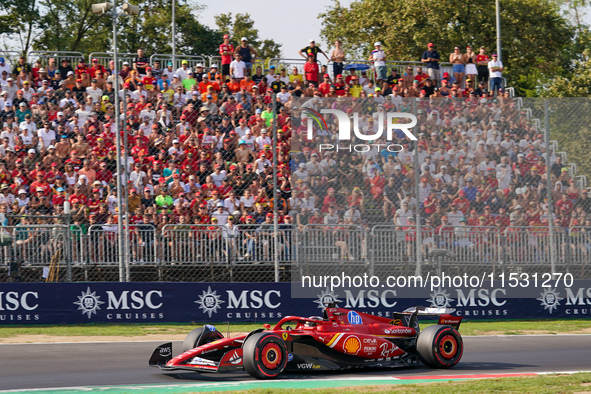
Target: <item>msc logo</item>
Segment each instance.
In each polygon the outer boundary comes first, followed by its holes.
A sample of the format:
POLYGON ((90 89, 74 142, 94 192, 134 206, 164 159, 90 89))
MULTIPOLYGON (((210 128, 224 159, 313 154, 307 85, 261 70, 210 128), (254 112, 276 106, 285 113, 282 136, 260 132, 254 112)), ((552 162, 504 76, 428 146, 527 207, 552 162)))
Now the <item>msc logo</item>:
MULTIPOLYGON (((351 140, 351 128, 356 137, 362 140, 371 141, 378 139, 383 135, 384 130, 384 112, 378 112, 378 122, 377 120, 378 129, 376 133, 372 135, 362 134, 359 129, 359 113, 353 112, 353 127, 351 127, 351 120, 345 112, 334 109, 321 109, 320 112, 310 108, 306 108, 302 111, 311 117, 307 117, 307 140, 314 140, 313 130, 314 122, 322 129, 328 130, 328 126, 323 114, 329 114, 333 115, 337 118, 339 127, 339 141, 351 140)), ((400 130, 411 140, 415 141, 418 139, 408 130, 417 125, 417 119, 415 115, 407 113, 390 112, 386 114, 387 121, 386 136, 386 140, 393 140, 394 130, 400 130), (393 123, 393 119, 404 119, 402 118, 410 119, 411 123, 393 123)))

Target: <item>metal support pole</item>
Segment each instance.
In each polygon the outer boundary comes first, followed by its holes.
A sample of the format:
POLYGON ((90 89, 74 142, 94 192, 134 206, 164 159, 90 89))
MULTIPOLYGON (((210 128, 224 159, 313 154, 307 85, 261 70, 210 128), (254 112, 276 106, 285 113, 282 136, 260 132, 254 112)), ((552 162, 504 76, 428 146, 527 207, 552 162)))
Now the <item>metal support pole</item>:
POLYGON ((496 18, 496 22, 497 44, 497 49, 498 61, 502 61, 501 46, 501 32, 500 11, 500 4, 499 0, 496 0, 495 4, 496 18))
POLYGON ((175 16, 176 12, 176 0, 172 0, 172 56, 173 70, 176 70, 176 20, 175 16))
POLYGON ((117 88, 114 101, 116 132, 116 150, 117 160, 116 164, 117 178, 117 183, 116 187, 117 191, 117 204, 118 218, 117 222, 118 230, 118 250, 119 272, 119 281, 124 282, 126 278, 125 271, 124 249, 123 240, 123 219, 121 215, 123 210, 121 192, 122 194, 121 185, 121 142, 120 129, 121 125, 120 120, 119 92, 118 83, 118 76, 117 39, 117 23, 116 0, 112 0, 113 8, 112 14, 113 22, 113 46, 114 76, 117 88))
POLYGON ((123 239, 125 268, 126 282, 130 282, 130 257, 129 253, 130 249, 129 242, 129 208, 128 200, 129 196, 128 185, 128 154, 128 143, 127 120, 127 115, 126 111, 127 105, 127 90, 124 86, 123 104, 124 110, 123 118, 124 130, 123 144, 124 148, 123 153, 123 170, 125 183, 123 185, 123 189, 122 196, 124 212, 124 225, 123 232, 124 230, 123 239))
MULTIPOLYGON (((419 195, 420 197, 419 188, 419 179, 420 173, 418 153, 418 139, 414 143, 414 165, 413 163, 414 170, 415 190, 416 208, 415 206, 416 224, 415 222, 416 230, 416 269, 415 274, 419 276, 422 274, 422 266, 421 245, 422 247, 421 226, 420 204, 419 195)), ((417 104, 418 98, 414 98, 412 104, 413 102, 413 108, 412 106, 413 113, 416 117, 417 109, 417 104)))
POLYGON ((277 157, 277 107, 276 94, 272 94, 273 106, 273 130, 272 139, 273 161, 273 202, 274 200, 273 208, 273 222, 274 230, 273 228, 274 246, 274 278, 275 282, 279 282, 279 255, 278 218, 278 214, 277 171, 278 162, 277 157))
POLYGON ((549 104, 548 100, 544 100, 544 112, 545 116, 544 121, 545 128, 544 135, 544 141, 546 145, 546 172, 547 182, 548 214, 550 250, 551 273, 554 274, 556 271, 556 255, 554 235, 554 222, 553 215, 554 213, 552 197, 552 192, 553 188, 551 178, 551 173, 550 169, 551 165, 551 156, 549 146, 549 104))

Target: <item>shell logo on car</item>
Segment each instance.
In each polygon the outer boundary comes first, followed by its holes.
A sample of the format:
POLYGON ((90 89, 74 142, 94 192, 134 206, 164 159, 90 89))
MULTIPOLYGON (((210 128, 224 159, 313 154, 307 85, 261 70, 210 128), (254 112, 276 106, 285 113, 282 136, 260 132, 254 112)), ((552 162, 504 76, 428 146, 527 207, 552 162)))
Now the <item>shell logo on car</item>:
POLYGON ((361 344, 359 340, 356 336, 349 336, 345 341, 343 345, 343 347, 346 353, 351 354, 356 354, 360 351, 361 344))

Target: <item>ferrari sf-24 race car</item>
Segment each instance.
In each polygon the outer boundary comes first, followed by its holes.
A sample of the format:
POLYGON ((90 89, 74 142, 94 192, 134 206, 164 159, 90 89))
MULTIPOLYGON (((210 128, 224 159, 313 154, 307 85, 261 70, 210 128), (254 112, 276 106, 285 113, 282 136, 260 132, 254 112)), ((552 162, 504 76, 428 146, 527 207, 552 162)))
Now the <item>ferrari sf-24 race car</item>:
POLYGON ((462 317, 450 316, 454 309, 416 307, 393 313, 391 319, 337 307, 334 303, 324 308, 323 317, 314 316, 306 318, 293 316, 283 317, 273 329, 268 325, 244 335, 226 339, 213 325, 207 324, 190 332, 185 338, 181 355, 172 358, 172 342, 157 346, 149 360, 149 366, 157 366, 164 370, 186 370, 200 372, 224 372, 245 370, 254 377, 260 379, 274 378, 284 371, 316 371, 339 370, 364 367, 402 367, 419 365, 419 361, 431 368, 451 368, 459 362, 463 353, 463 341, 458 331, 462 317), (421 331, 418 322, 418 316, 439 316, 438 324, 429 326, 421 331))

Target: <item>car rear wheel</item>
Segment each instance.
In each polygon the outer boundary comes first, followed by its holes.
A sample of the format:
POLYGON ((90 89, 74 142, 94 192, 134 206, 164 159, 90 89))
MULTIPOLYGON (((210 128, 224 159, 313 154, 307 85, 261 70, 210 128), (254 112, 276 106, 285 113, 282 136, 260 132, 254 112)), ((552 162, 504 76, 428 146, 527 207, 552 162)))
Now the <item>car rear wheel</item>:
POLYGON ((267 379, 274 378, 282 372, 287 363, 287 348, 284 341, 277 334, 268 332, 261 332, 248 337, 243 346, 243 365, 245 370, 252 376, 258 379, 267 379))
POLYGON ((427 366, 434 368, 450 368, 456 365, 461 359, 463 352, 463 343, 460 333, 454 328, 449 326, 439 325, 432 325, 421 331, 417 340, 417 350, 420 360, 427 366))

